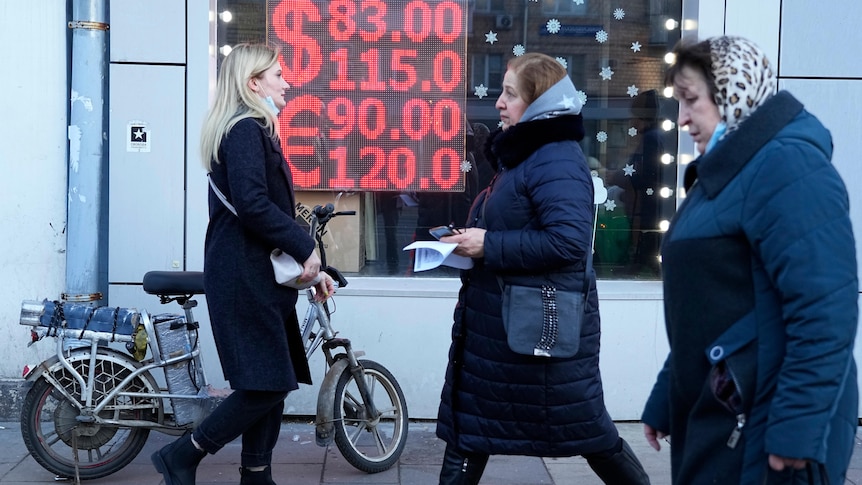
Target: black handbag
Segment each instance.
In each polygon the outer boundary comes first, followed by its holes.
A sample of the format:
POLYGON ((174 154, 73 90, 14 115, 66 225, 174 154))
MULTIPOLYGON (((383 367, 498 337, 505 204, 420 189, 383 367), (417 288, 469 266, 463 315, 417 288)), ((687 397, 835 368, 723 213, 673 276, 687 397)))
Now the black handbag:
POLYGON ((497 277, 502 289, 502 318, 507 337, 507 342, 511 350, 517 353, 526 355, 553 358, 571 358, 578 352, 582 322, 584 318, 586 301, 589 290, 589 278, 592 268, 592 246, 587 257, 582 291, 563 290, 547 284, 537 287, 509 284, 504 284, 503 278, 497 277))

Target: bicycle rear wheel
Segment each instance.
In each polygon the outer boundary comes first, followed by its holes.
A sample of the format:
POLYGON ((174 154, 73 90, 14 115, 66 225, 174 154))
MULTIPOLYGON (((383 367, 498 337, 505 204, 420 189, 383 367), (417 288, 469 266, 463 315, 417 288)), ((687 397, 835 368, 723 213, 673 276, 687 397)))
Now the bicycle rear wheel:
POLYGON ((362 397, 355 379, 349 368, 345 368, 338 381, 334 406, 335 430, 335 442, 345 459, 355 468, 368 473, 378 473, 391 468, 398 460, 406 444, 408 431, 408 414, 406 401, 401 388, 390 372, 379 363, 368 360, 359 360, 359 364, 363 367, 365 381, 377 412, 376 416, 369 416, 367 411, 368 407, 362 397))
MULTIPOLYGON (((43 468, 61 477, 74 478, 77 460, 79 477, 83 480, 105 477, 118 471, 133 461, 145 444, 149 433, 147 428, 79 422, 77 418, 80 412, 75 402, 71 401, 41 376, 27 394, 22 405, 21 418, 21 430, 24 443, 31 455, 43 468)), ((107 349, 99 349, 96 364, 97 382, 94 386, 94 400, 99 402, 136 368, 137 364, 124 355, 107 349)), ((156 421, 161 412, 159 399, 117 396, 99 415, 105 419, 156 421)), ((69 371, 61 367, 52 371, 66 391, 79 403, 82 393, 78 382, 69 371)), ((124 388, 130 392, 155 393, 159 388, 145 375, 139 375, 124 388)), ((88 376, 90 351, 73 351, 69 359, 70 364, 80 375, 88 376)))

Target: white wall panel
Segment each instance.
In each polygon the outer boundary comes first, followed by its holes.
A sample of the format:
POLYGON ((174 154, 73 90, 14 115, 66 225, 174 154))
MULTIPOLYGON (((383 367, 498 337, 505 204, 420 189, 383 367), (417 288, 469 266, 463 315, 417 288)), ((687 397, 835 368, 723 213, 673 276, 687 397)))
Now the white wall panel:
POLYGON ((859 21, 862 17, 862 2, 855 0, 835 0, 825 3, 819 0, 795 0, 782 2, 780 77, 862 77, 862 64, 854 54, 862 42, 862 31, 859 27, 859 21))
POLYGON ((210 97, 215 87, 215 46, 210 44, 215 28, 207 3, 203 1, 187 2, 188 14, 188 41, 187 48, 189 52, 186 77, 189 88, 186 94, 186 106, 188 119, 186 125, 187 144, 186 149, 186 171, 187 181, 186 204, 186 254, 185 269, 203 271, 203 251, 206 229, 208 222, 208 207, 207 203, 208 183, 201 163, 199 145, 203 121, 209 106, 210 97))
POLYGON ((690 35, 696 35, 698 39, 702 40, 713 36, 722 35, 724 32, 725 8, 725 1, 721 0, 683 0, 683 13, 685 18, 695 21, 695 25, 683 25, 685 34, 690 35))
POLYGON ((725 34, 742 36, 757 44, 765 53, 770 61, 774 64, 779 63, 779 40, 781 0, 759 0, 755 2, 748 0, 726 0, 727 8, 725 26, 725 34))
POLYGON ((110 189, 109 232, 109 283, 141 282, 144 272, 151 270, 183 269, 184 255, 185 114, 185 69, 181 66, 112 64, 110 68, 110 189), (137 151, 135 146, 130 147, 130 126, 139 124, 145 127, 149 151, 137 151))
MULTIPOLYGON (((862 166, 859 162, 859 154, 862 149, 859 132, 862 127, 862 80, 785 80, 780 80, 779 87, 789 91, 802 101, 808 111, 817 116, 832 134, 834 147, 833 162, 843 179, 850 195, 851 214, 857 245, 857 261, 862 262, 862 166)), ((860 281, 862 281, 862 265, 860 265, 860 281)))
MULTIPOLYGON (((186 27, 186 2, 171 0, 153 0, 141 1, 115 0, 110 2, 110 28, 111 46, 110 50, 111 62, 185 63, 186 27)), ((191 3, 206 4, 201 0, 196 0, 191 3)))
POLYGON ((49 355, 51 345, 29 346, 29 329, 18 324, 21 301, 27 299, 57 298, 65 288, 67 181, 67 110, 70 102, 67 75, 67 34, 65 2, 42 0, 24 2, 0 1, 0 45, 5 46, 0 53, 0 62, 4 73, 0 78, 3 115, 0 119, 0 197, 0 289, 0 357, 0 380, 20 377, 24 364, 37 363, 49 355))

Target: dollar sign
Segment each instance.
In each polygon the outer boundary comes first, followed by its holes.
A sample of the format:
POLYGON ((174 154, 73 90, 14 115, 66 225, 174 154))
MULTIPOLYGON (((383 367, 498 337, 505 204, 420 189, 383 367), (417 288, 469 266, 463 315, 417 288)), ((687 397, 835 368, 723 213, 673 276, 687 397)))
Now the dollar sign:
POLYGON ((315 39, 303 34, 303 26, 305 22, 321 22, 321 17, 318 8, 308 0, 284 0, 277 5, 273 12, 273 28, 278 38, 285 43, 279 58, 282 65, 284 78, 291 84, 297 87, 301 87, 314 79, 319 73, 322 63, 322 56, 320 47, 315 39))

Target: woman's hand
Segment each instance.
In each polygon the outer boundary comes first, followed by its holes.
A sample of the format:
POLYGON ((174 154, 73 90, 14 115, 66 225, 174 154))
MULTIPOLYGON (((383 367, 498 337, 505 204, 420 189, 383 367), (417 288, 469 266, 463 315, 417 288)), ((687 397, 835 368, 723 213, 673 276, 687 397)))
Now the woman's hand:
POLYGON ((321 261, 315 250, 311 254, 303 264, 303 272, 298 279, 302 282, 310 282, 317 278, 320 272, 321 261))
POLYGON ((322 272, 320 281, 315 286, 315 293, 314 297, 315 301, 322 303, 335 293, 335 288, 334 281, 330 275, 325 272, 322 272))
POLYGON ((657 451, 660 451, 661 446, 658 440, 665 438, 668 436, 666 433, 657 430, 647 424, 644 424, 644 434, 648 443, 651 447, 657 451))
POLYGON ((474 258, 480 258, 484 256, 484 241, 486 230, 479 228, 460 229, 460 233, 450 236, 442 237, 439 241, 449 243, 457 243, 458 245, 453 252, 459 255, 474 258))
POLYGON ((804 469, 809 461, 802 459, 797 459, 781 457, 776 455, 770 454, 768 458, 769 467, 776 471, 782 471, 786 467, 790 467, 797 470, 804 469))

